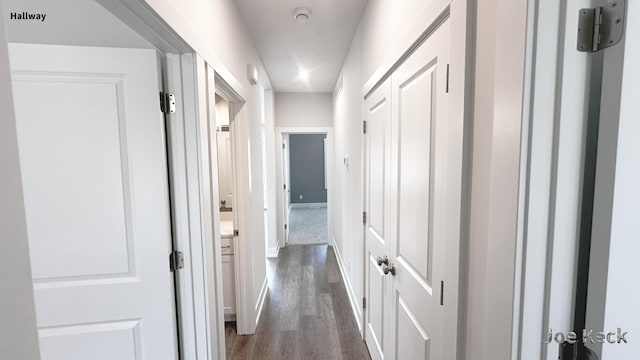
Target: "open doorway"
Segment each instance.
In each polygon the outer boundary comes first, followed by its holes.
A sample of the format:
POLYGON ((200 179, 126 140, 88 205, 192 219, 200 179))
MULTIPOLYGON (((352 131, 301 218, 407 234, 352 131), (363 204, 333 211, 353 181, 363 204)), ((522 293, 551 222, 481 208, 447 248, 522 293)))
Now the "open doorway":
POLYGON ((328 214, 331 210, 331 190, 328 185, 331 177, 330 153, 331 128, 276 128, 277 137, 282 141, 281 151, 278 157, 277 170, 281 184, 282 194, 280 202, 281 225, 283 242, 280 246, 290 245, 323 244, 329 244, 328 234, 330 225, 328 221, 328 214))
POLYGON ((218 94, 215 94, 215 111, 217 150, 219 206, 220 216, 219 226, 220 232, 220 245, 222 261, 223 296, 224 322, 236 322, 236 288, 234 252, 234 222, 234 194, 233 157, 232 137, 230 125, 231 121, 228 101, 218 94))

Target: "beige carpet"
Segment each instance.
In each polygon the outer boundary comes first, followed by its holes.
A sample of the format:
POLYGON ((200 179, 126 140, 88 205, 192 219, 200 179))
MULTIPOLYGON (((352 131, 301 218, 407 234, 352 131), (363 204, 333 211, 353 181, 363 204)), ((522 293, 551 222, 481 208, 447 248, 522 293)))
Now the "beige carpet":
POLYGON ((292 208, 290 212, 289 223, 289 235, 288 244, 314 244, 327 243, 327 207, 314 207, 312 208, 292 208))

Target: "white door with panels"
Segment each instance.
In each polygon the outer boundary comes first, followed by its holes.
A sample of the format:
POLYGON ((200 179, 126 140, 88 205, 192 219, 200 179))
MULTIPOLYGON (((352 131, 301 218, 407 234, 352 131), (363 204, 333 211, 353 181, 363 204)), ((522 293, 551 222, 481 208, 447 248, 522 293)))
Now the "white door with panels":
POLYGON ((389 189, 390 137, 391 103, 391 82, 389 78, 375 90, 365 101, 366 113, 365 134, 365 194, 364 198, 365 214, 365 237, 366 247, 365 268, 366 284, 365 295, 368 300, 367 308, 365 314, 365 338, 373 360, 382 360, 387 351, 389 334, 388 315, 388 301, 389 279, 383 272, 384 261, 388 262, 385 257, 390 253, 389 238, 390 231, 388 206, 390 193, 389 189))
POLYGON ((11 44, 10 51, 19 147, 41 354, 43 360, 126 359, 172 360, 177 358, 176 321, 173 277, 169 267, 171 234, 169 216, 167 167, 163 117, 159 107, 158 65, 156 51, 148 50, 11 44))
POLYGON ((449 130, 453 120, 448 115, 449 22, 446 21, 392 73, 391 77, 366 99, 367 119, 366 147, 368 171, 366 175, 367 191, 367 292, 366 338, 370 351, 377 359, 447 359, 450 349, 446 349, 444 307, 457 305, 457 299, 447 298, 445 282, 446 274, 457 270, 458 263, 447 262, 447 246, 453 241, 457 242, 460 230, 461 157, 462 133, 449 130), (376 321, 381 322, 382 326, 377 327, 376 321), (386 98, 384 103, 376 99, 386 98))

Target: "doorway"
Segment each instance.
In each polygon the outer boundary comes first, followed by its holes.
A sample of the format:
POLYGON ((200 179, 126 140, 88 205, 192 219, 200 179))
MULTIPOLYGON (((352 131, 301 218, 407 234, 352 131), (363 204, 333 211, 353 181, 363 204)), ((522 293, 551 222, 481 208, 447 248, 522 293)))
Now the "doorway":
POLYGON ((215 109, 218 173, 218 186, 220 219, 219 223, 220 235, 220 246, 222 258, 223 298, 224 316, 225 322, 235 322, 236 316, 236 288, 234 252, 234 240, 235 218, 233 197, 235 185, 233 143, 231 128, 232 119, 230 115, 229 102, 220 95, 215 94, 215 109))
POLYGON ((288 191, 290 196, 288 224, 289 235, 286 243, 291 245, 314 244, 323 244, 327 242, 327 196, 326 161, 326 134, 288 134, 289 151, 285 151, 289 158, 285 163, 290 167, 284 171, 289 174, 288 191))
POLYGON ((276 163, 279 186, 282 190, 282 194, 279 200, 279 223, 280 227, 279 238, 283 240, 278 245, 282 247, 288 245, 317 244, 330 244, 328 237, 330 226, 328 219, 332 204, 331 198, 332 192, 328 185, 331 177, 331 128, 276 128, 277 138, 282 141, 276 163))

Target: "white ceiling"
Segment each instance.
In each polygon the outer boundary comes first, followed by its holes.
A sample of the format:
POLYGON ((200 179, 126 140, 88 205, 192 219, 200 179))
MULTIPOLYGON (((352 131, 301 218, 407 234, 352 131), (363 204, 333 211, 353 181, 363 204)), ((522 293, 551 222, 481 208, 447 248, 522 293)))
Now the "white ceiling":
POLYGON ((241 14, 265 67, 274 90, 278 92, 331 92, 337 80, 342 65, 348 51, 367 0, 236 0, 241 14), (293 16, 293 10, 298 7, 308 7, 311 11, 310 20, 304 23, 296 21, 293 16), (309 72, 308 80, 300 79, 298 74, 300 68, 309 72))

